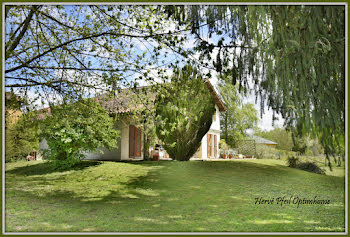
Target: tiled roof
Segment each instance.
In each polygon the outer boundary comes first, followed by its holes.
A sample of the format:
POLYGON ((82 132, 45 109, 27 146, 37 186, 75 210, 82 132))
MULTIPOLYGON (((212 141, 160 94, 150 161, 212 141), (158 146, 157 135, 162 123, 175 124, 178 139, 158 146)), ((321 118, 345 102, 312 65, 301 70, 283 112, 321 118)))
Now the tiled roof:
POLYGON ((249 136, 257 143, 260 144, 267 144, 276 145, 279 143, 274 142, 264 138, 252 135, 249 136))
MULTIPOLYGON (((139 87, 134 90, 128 88, 120 90, 121 91, 113 95, 111 94, 103 94, 97 97, 96 98, 106 110, 111 113, 126 113, 131 112, 135 110, 135 108, 140 109, 144 108, 146 104, 153 106, 156 95, 150 90, 150 87, 139 87), (144 103, 146 99, 148 103, 145 103, 144 103), (137 92, 142 90, 142 93, 137 92)), ((225 111, 226 108, 223 102, 217 93, 215 89, 208 79, 206 82, 205 82, 210 92, 214 98, 218 107, 220 111, 225 111)))
MULTIPOLYGON (((95 97, 96 101, 100 103, 107 112, 120 114, 121 113, 128 113, 133 111, 136 109, 140 109, 144 108, 148 105, 150 107, 154 105, 154 101, 156 97, 156 93, 152 92, 150 87, 144 86, 146 87, 139 87, 135 89, 126 88, 121 90, 114 94, 110 93, 102 94, 95 97)), ((205 82, 210 92, 215 99, 217 105, 220 111, 225 111, 226 107, 217 93, 215 89, 208 79, 206 82, 205 82)), ((45 108, 39 111, 42 113, 38 116, 42 119, 48 114, 50 114, 50 108, 45 108)))

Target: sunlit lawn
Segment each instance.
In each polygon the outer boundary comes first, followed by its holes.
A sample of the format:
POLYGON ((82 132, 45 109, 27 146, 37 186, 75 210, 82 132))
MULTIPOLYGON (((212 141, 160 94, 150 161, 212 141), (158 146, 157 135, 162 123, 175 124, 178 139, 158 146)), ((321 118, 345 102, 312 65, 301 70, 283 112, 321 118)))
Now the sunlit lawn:
POLYGON ((204 161, 174 162, 169 161, 124 163, 108 162, 99 163, 85 162, 79 169, 62 172, 53 172, 47 163, 38 161, 20 162, 6 164, 6 177, 5 220, 7 232, 33 231, 38 232, 52 231, 61 232, 69 231, 80 232, 84 231, 99 232, 137 232, 141 231, 184 232, 242 232, 247 231, 252 232, 317 231, 315 232, 344 231, 344 168, 334 171, 332 176, 320 175, 286 167, 283 161, 269 160, 204 161), (296 204, 275 205, 255 205, 255 198, 260 197, 268 199, 292 195, 312 199, 316 196, 320 199, 330 199, 330 205, 302 205, 298 208, 296 204))

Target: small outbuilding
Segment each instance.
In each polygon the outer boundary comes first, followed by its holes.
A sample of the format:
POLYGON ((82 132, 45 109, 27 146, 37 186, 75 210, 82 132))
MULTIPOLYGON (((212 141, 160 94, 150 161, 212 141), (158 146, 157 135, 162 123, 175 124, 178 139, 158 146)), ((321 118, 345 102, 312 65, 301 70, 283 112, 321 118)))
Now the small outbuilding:
POLYGON ((256 144, 260 144, 265 145, 270 147, 275 148, 278 143, 274 142, 264 138, 252 135, 250 135, 250 138, 255 141, 256 144))

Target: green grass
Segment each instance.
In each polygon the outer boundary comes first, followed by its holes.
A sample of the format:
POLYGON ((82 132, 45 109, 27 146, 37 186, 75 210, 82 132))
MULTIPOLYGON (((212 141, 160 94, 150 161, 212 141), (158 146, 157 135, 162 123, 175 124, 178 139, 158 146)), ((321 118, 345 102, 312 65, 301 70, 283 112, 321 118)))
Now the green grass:
POLYGON ((236 161, 188 162, 141 162, 127 163, 105 162, 101 163, 85 162, 78 168, 63 172, 53 172, 46 162, 35 161, 29 162, 18 162, 6 164, 5 232, 39 231, 80 232, 84 231, 133 232, 144 231, 161 232, 212 232, 286 232, 312 231, 321 232, 344 231, 345 222, 344 203, 344 173, 338 172, 330 176, 320 175, 286 167, 284 161, 272 160, 234 160, 236 161), (255 205, 255 198, 260 197, 268 199, 291 195, 312 199, 316 195, 321 199, 330 199, 330 205, 291 205, 255 205))

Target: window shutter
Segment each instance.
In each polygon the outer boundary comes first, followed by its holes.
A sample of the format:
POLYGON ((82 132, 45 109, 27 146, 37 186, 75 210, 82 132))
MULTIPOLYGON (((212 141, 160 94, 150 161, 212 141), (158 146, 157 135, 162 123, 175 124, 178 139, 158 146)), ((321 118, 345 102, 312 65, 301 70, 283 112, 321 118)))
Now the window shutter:
POLYGON ((207 157, 208 159, 211 155, 211 134, 207 134, 207 157))
POLYGON ((134 125, 130 125, 129 128, 129 157, 134 157, 135 155, 135 127, 134 125))
POLYGON ((135 151, 136 149, 135 155, 136 153, 136 156, 140 157, 141 155, 141 140, 142 140, 141 136, 142 132, 141 134, 141 129, 135 127, 135 132, 136 142, 135 146, 136 147, 135 151))
POLYGON ((213 120, 216 121, 216 111, 215 109, 214 113, 213 117, 214 115, 213 120))
POLYGON ((214 157, 217 158, 217 135, 214 135, 214 157))

